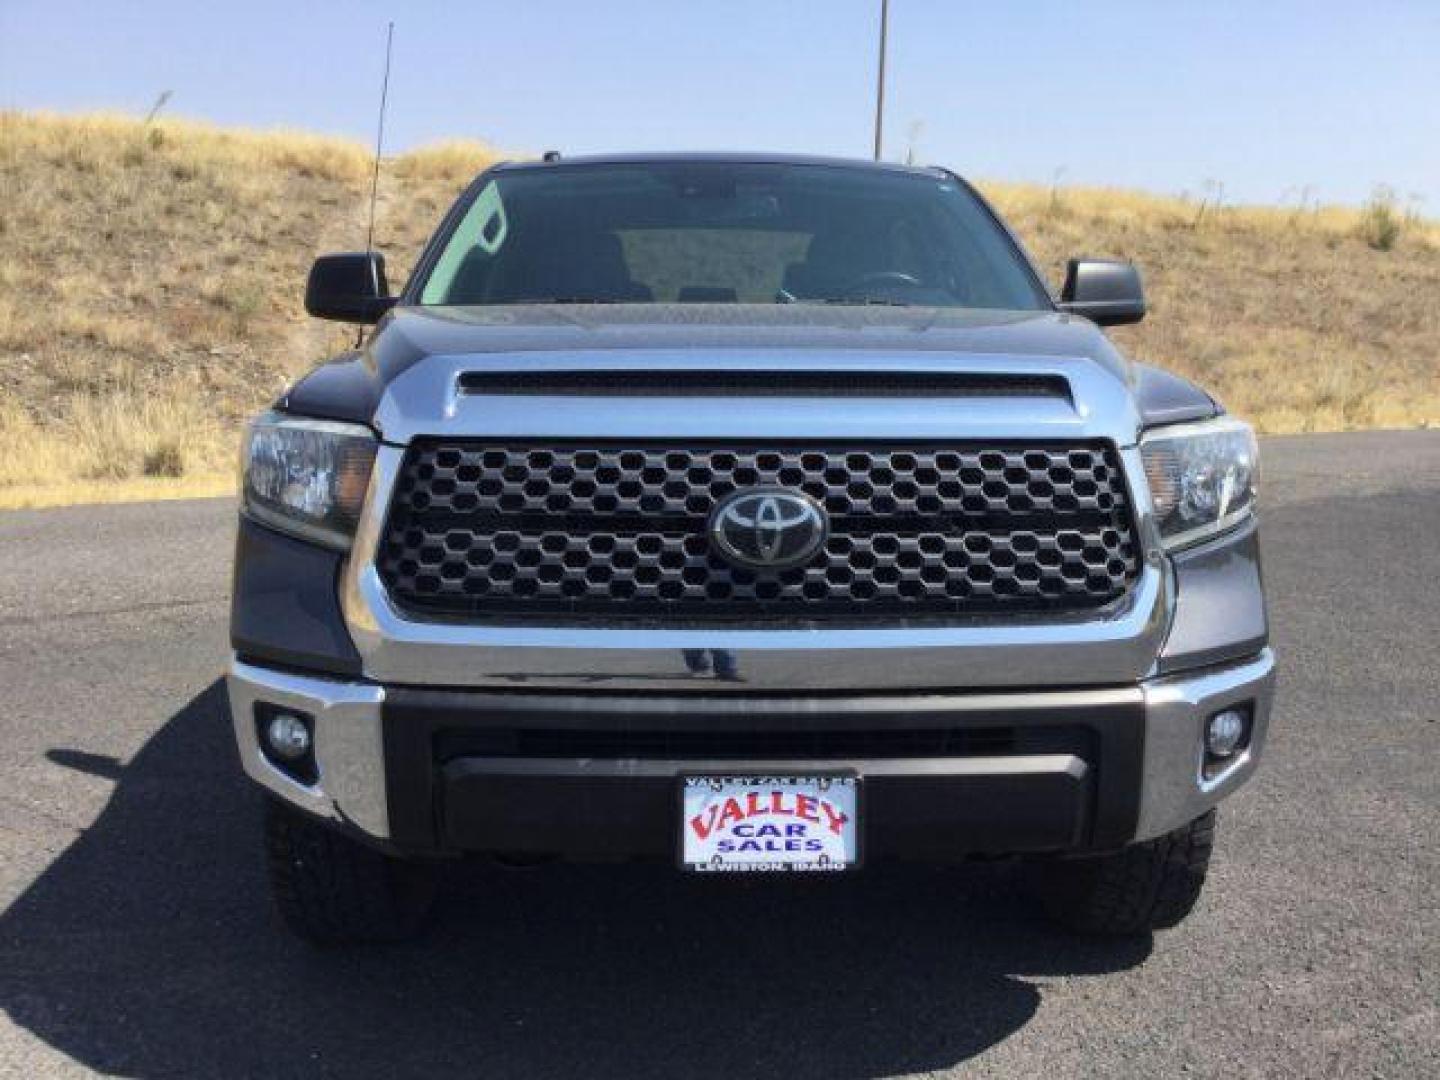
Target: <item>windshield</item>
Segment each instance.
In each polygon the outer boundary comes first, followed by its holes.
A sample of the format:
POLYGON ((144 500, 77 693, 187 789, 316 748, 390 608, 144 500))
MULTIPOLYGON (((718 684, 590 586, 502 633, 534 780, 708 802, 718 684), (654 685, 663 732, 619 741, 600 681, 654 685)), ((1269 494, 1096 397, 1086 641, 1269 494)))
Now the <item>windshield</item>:
POLYGON ((432 305, 491 305, 525 303, 790 303, 885 304, 1032 310, 1050 305, 1016 248, 970 191, 949 176, 841 166, 701 162, 550 166, 499 172, 478 191, 432 261, 419 288, 420 303, 432 305))

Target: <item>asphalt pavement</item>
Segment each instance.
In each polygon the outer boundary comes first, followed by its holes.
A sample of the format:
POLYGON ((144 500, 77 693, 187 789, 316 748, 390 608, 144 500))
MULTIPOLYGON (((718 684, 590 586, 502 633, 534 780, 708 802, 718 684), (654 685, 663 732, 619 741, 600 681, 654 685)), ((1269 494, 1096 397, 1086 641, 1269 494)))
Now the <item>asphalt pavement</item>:
POLYGON ((1440 431, 1273 439, 1264 443, 1262 536, 1281 678, 1267 759, 1257 780, 1222 809, 1218 854, 1202 905, 1181 928, 1131 943, 1076 941, 1041 923, 1014 867, 876 868, 846 880, 737 882, 685 878, 664 867, 459 869, 449 877, 434 929, 419 944, 317 953, 287 936, 268 902, 259 847, 258 798, 239 772, 221 688, 233 506, 225 500, 0 513, 0 1076, 264 1077, 885 1076, 1440 1076, 1440 431))

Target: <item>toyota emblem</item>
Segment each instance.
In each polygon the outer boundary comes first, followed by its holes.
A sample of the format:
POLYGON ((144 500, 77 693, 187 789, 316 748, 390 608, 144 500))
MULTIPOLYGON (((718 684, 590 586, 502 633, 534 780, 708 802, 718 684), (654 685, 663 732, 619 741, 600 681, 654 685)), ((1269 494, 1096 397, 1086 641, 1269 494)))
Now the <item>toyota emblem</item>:
POLYGON ((828 516, 817 502, 805 495, 783 488, 747 488, 729 495, 715 506, 710 519, 709 530, 712 547, 724 559, 737 567, 754 570, 784 569, 806 563, 822 548, 828 533, 828 516))

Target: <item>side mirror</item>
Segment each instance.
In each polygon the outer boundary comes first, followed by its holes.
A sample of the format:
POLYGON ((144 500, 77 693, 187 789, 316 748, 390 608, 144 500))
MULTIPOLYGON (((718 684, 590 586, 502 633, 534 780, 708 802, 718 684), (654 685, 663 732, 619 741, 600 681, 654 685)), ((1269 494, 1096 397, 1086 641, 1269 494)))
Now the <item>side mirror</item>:
POLYGON ((1147 310, 1139 271, 1132 263, 1116 260, 1086 259, 1071 259, 1068 263, 1059 306, 1061 310, 1082 316, 1101 326, 1131 324, 1142 320, 1147 310))
POLYGON ((377 252, 324 255, 315 260, 308 277, 305 296, 305 310, 313 317, 353 323, 375 323, 396 301, 390 296, 383 256, 377 252))

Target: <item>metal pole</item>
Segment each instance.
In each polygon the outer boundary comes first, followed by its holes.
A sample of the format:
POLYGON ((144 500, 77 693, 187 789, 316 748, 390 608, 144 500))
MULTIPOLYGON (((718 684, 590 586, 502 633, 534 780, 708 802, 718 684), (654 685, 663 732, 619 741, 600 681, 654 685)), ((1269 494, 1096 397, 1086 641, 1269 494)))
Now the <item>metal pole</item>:
POLYGON ((877 77, 876 106, 874 129, 874 159, 879 162, 882 152, 885 79, 888 20, 888 0, 881 0, 881 13, 879 43, 879 57, 877 77))

